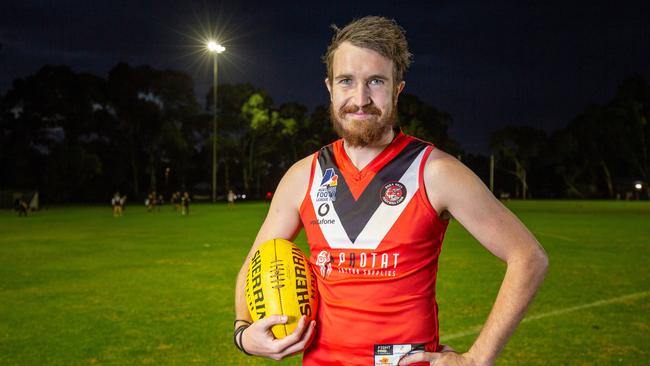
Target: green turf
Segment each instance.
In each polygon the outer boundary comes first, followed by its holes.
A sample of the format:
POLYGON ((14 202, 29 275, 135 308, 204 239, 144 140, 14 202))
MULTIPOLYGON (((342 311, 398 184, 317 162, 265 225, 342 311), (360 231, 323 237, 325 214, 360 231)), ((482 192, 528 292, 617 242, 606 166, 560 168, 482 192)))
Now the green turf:
MULTIPOLYGON (((0 211, 0 365, 236 365, 279 364, 241 355, 232 345, 233 291, 236 274, 266 212, 267 204, 249 202, 229 211, 226 206, 194 205, 190 217, 180 217, 167 206, 157 213, 147 213, 143 207, 128 207, 123 218, 112 218, 109 207, 54 207, 22 219, 9 210, 0 211)), ((603 303, 596 302, 650 291, 650 202, 512 202, 507 205, 526 223, 548 251, 551 266, 547 279, 529 312, 529 316, 552 314, 520 325, 496 365, 650 365, 650 295, 641 294, 626 301, 603 303), (552 313, 593 303, 598 305, 563 313, 552 313)), ((474 241, 457 223, 450 224, 440 263, 438 294, 442 337, 465 332, 484 322, 506 267, 474 241)), ((475 336, 471 334, 447 341, 458 350, 468 349, 475 336)), ((299 356, 279 363, 298 366, 299 356)), ((304 249, 305 241, 301 234, 297 241, 304 249)))

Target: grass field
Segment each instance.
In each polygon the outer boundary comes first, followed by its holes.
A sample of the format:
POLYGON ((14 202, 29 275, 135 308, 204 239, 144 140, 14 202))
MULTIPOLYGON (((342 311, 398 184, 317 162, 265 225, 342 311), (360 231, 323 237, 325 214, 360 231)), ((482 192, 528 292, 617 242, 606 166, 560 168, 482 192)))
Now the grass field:
MULTIPOLYGON (((12 211, 0 210, 0 365, 254 365, 279 363, 242 356, 232 344, 233 296, 235 276, 268 208, 264 203, 247 203, 230 210, 223 206, 194 205, 190 217, 180 217, 168 206, 153 214, 140 207, 128 207, 123 218, 113 218, 109 207, 69 207, 51 208, 21 219, 12 211)), ((520 326, 499 359, 496 365, 650 365, 650 202, 511 201, 508 206, 526 223, 544 246, 550 257, 549 275, 528 314, 528 319, 520 326)), ((484 322, 506 267, 482 248, 460 225, 451 223, 440 260, 438 295, 442 340, 460 350, 468 349, 475 336, 475 328, 484 322)), ((278 364, 300 365, 299 355, 278 364)), ((296 240, 305 249, 303 234, 296 240)))

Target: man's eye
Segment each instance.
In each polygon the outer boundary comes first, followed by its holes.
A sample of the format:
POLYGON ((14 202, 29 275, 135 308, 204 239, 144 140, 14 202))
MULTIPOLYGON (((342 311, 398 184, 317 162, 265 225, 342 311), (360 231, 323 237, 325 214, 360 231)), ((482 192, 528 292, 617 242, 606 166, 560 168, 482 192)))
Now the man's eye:
POLYGON ((350 80, 352 79, 340 79, 338 83, 342 85, 350 85, 352 81, 350 80))
POLYGON ((384 81, 380 79, 373 79, 368 83, 371 85, 383 85, 384 83, 384 81))

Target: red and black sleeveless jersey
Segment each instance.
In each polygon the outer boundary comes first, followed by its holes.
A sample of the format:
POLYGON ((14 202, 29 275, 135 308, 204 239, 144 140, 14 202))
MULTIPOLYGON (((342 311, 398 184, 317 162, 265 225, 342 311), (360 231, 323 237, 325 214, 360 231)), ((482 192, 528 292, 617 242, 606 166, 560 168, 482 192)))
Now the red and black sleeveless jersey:
POLYGON ((306 232, 311 252, 310 262, 317 276, 320 298, 315 339, 304 354, 303 365, 393 365, 403 352, 418 350, 435 351, 438 346, 438 328, 435 286, 438 259, 447 223, 439 217, 427 198, 423 178, 424 165, 434 146, 400 132, 390 145, 362 170, 357 170, 345 152, 342 139, 323 148, 314 155, 308 192, 300 208, 300 216, 306 232))

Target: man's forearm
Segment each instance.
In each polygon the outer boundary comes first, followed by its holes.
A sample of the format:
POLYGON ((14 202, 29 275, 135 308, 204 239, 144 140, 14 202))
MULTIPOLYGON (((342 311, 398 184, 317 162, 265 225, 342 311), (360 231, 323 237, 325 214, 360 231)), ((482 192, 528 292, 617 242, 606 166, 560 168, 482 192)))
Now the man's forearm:
POLYGON ((540 251, 520 258, 515 258, 508 262, 506 273, 495 302, 486 322, 475 342, 468 352, 478 365, 492 365, 497 356, 524 316, 527 309, 543 280, 548 264, 548 259, 541 249, 540 251))
MULTIPOLYGON (((244 264, 240 270, 237 279, 235 293, 235 319, 241 320, 245 320, 252 323, 252 319, 249 312, 246 304, 245 285, 245 280, 246 276, 247 266, 244 264)), ((236 327, 242 324, 235 324, 235 328, 236 327)))

